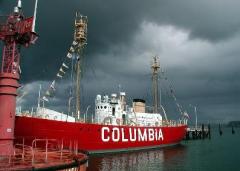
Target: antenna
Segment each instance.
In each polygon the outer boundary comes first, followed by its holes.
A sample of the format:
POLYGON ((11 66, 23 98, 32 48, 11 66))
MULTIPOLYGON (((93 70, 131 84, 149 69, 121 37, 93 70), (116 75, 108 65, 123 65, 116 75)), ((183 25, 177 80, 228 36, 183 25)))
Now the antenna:
POLYGON ((41 88, 42 88, 40 83, 39 88, 39 92, 38 96, 39 94, 38 99, 38 107, 37 105, 38 109, 40 107, 41 97, 41 88))
MULTIPOLYGON (((33 19, 32 32, 35 32, 35 26, 36 20, 37 10, 38 0, 35 0, 34 14, 33 19)), ((20 0, 19 0, 20 2, 22 1, 20 0)))
POLYGON ((18 5, 17 6, 20 10, 22 7, 22 1, 20 0, 18 0, 18 5))
POLYGON ((19 13, 22 7, 22 3, 21 0, 18 0, 17 4, 18 5, 14 7, 14 13, 17 13, 15 14, 19 13))

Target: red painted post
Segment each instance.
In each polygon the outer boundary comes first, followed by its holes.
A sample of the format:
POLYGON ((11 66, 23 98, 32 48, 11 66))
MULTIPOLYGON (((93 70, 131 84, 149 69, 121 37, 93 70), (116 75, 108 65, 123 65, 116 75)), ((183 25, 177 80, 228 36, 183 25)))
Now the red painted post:
MULTIPOLYGON (((9 60, 10 55, 14 56, 15 54, 3 54, 3 58, 8 58, 2 66, 2 71, 4 71, 0 73, 0 125, 0 155, 6 155, 13 154, 13 150, 14 130, 15 115, 16 103, 17 89, 19 86, 18 82, 19 78, 19 74, 13 70, 13 66, 9 65, 9 63, 7 63, 9 60), (3 69, 7 67, 8 68, 10 67, 11 69, 3 69)), ((15 53, 15 51, 12 51, 12 53, 15 53)))
POLYGON ((27 18, 24 17, 22 11, 21 2, 18 2, 18 6, 15 7, 13 12, 4 23, 0 23, 0 40, 2 40, 4 44, 3 50, 2 61, 2 65, 0 73, 0 156, 7 155, 12 155, 14 151, 13 143, 14 137, 15 114, 16 108, 16 103, 17 89, 19 86, 19 68, 20 54, 19 50, 21 46, 29 47, 28 46, 34 43, 37 37, 33 27, 35 21, 33 17, 27 18))

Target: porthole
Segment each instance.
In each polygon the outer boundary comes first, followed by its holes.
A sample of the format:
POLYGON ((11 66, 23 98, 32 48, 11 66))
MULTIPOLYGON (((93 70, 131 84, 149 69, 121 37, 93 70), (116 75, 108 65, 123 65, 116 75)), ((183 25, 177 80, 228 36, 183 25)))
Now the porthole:
POLYGON ((101 110, 103 107, 104 106, 101 106, 101 110))
POLYGON ((104 109, 108 108, 106 107, 108 106, 104 106, 104 109))

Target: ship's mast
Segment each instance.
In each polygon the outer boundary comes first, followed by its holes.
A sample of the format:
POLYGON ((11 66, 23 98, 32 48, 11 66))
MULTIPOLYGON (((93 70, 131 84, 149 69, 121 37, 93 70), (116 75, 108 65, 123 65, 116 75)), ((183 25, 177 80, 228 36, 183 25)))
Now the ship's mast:
POLYGON ((78 120, 79 120, 80 116, 80 89, 81 71, 81 61, 82 53, 87 41, 87 18, 86 16, 82 16, 81 14, 77 12, 76 14, 75 23, 75 28, 74 39, 77 43, 76 54, 77 59, 76 64, 76 106, 75 119, 78 120))
POLYGON ((29 47, 28 46, 34 43, 37 38, 37 36, 33 28, 35 17, 25 18, 22 11, 22 5, 21 0, 18 0, 18 3, 13 12, 7 19, 4 23, 0 23, 0 39, 4 44, 3 48, 2 63, 0 74, 0 149, 1 155, 9 155, 13 154, 14 127, 15 123, 16 99, 17 93, 17 89, 19 85, 18 81, 20 77, 20 50, 21 46, 29 47))
POLYGON ((153 62, 151 67, 152 69, 152 87, 153 103, 153 113, 158 113, 159 103, 159 97, 158 82, 158 72, 160 67, 160 63, 158 58, 157 57, 156 55, 154 58, 153 56, 153 62))

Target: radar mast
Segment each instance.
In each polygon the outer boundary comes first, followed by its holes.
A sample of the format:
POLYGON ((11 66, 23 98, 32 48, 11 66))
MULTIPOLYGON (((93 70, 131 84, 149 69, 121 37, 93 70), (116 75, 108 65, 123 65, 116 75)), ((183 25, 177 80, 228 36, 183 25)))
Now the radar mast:
POLYGON ((153 57, 153 62, 151 67, 152 69, 152 88, 153 104, 153 113, 158 113, 159 105, 159 95, 158 80, 158 72, 160 68, 160 65, 159 58, 156 56, 153 57))
POLYGON ((76 52, 76 89, 75 91, 76 95, 76 108, 75 117, 76 121, 79 120, 80 116, 80 110, 81 112, 80 105, 80 89, 81 71, 81 62, 83 54, 83 50, 86 44, 87 40, 87 17, 82 15, 78 12, 76 12, 75 25, 74 41, 78 42, 77 43, 76 52))

